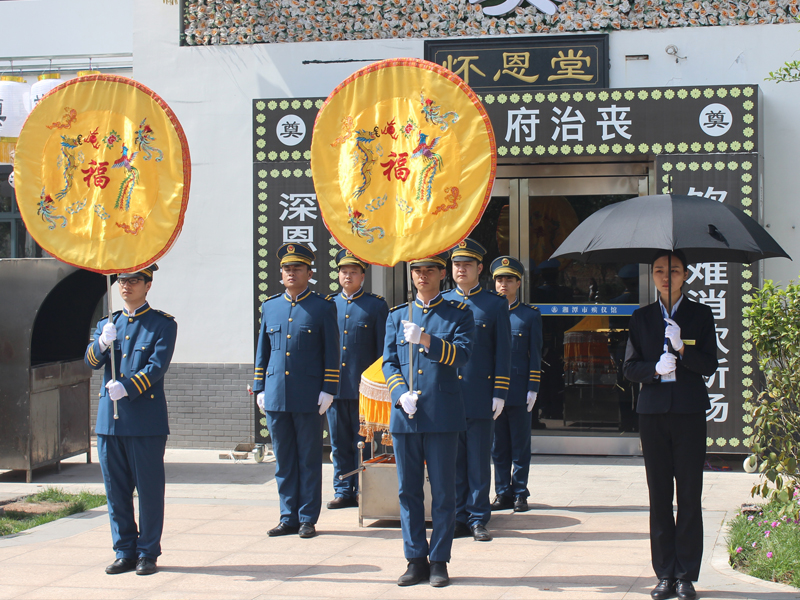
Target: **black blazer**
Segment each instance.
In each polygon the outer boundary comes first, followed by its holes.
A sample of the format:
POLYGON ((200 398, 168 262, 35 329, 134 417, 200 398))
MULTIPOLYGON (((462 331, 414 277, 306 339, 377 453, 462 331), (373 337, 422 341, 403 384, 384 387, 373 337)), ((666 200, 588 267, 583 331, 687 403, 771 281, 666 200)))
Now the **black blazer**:
POLYGON ((705 411, 710 408, 708 393, 703 377, 714 374, 718 366, 714 318, 710 308, 690 300, 684 296, 674 316, 674 320, 681 327, 681 336, 685 347, 683 357, 677 359, 676 382, 662 383, 655 371, 656 364, 663 353, 665 325, 659 302, 637 309, 630 318, 630 330, 623 370, 625 377, 631 381, 642 384, 636 412, 644 414, 679 413, 685 414, 705 411))

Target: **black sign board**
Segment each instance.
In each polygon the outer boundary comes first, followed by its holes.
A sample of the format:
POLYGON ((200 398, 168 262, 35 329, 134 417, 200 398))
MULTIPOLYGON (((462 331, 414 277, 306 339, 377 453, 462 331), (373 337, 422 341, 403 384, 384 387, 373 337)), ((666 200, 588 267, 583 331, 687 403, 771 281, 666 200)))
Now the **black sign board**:
MULTIPOLYGON (((719 365, 716 373, 706 380, 712 407, 707 414, 708 433, 707 443, 709 452, 722 453, 748 452, 743 443, 752 433, 751 427, 754 391, 758 370, 757 358, 742 313, 750 298, 750 292, 760 282, 760 263, 745 265, 724 262, 691 264, 685 289, 688 298, 711 307, 715 322, 719 365)), ((656 161, 660 192, 703 196, 742 209, 751 215, 757 214, 759 199, 759 155, 749 153, 729 154, 681 155, 660 158, 656 161)))
POLYGON ((608 54, 608 34, 575 36, 511 36, 500 39, 481 38, 460 40, 425 41, 424 54, 425 59, 445 67, 463 79, 477 93, 522 92, 535 90, 608 88, 609 59, 608 54))

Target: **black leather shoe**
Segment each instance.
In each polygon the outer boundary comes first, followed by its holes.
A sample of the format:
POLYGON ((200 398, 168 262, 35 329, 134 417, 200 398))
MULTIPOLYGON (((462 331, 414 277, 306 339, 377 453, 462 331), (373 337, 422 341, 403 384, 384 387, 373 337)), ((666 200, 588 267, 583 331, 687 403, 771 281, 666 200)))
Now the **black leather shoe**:
POLYGON ((272 537, 279 536, 295 534, 299 532, 299 527, 295 526, 290 526, 283 522, 280 522, 277 526, 272 529, 268 530, 268 536, 272 537))
POLYGON ((156 561, 145 557, 139 557, 136 563, 136 575, 148 575, 156 573, 157 570, 156 561))
POLYGON ((652 590, 650 595, 653 600, 664 600, 671 598, 675 595, 675 580, 668 578, 664 578, 659 581, 656 587, 652 590))
POLYGON ((492 535, 488 531, 484 525, 480 523, 475 523, 471 528, 471 532, 473 537, 475 541, 487 542, 493 540, 492 535))
POLYGON ((698 596, 695 590, 692 582, 688 580, 678 580, 675 585, 675 590, 677 597, 681 600, 693 600, 698 596))
POLYGON ((314 524, 308 523, 301 523, 299 529, 299 537, 304 538, 311 538, 316 536, 317 534, 314 524))
POLYGON ((490 507, 492 511, 504 510, 513 508, 514 502, 512 498, 508 496, 502 495, 497 495, 494 500, 491 504, 490 507))
POLYGON ((128 558, 118 558, 111 564, 106 567, 105 572, 108 574, 117 574, 135 570, 137 562, 136 559, 128 558))
POLYGON ((431 561, 430 566, 430 572, 429 581, 431 586, 436 587, 444 587, 450 585, 450 579, 447 570, 447 563, 443 561, 431 561))
POLYGON ((337 497, 331 501, 327 503, 327 509, 341 509, 345 508, 358 507, 358 502, 357 498, 351 498, 337 497))
POLYGON ((514 501, 514 512, 526 512, 530 509, 526 498, 522 496, 517 496, 514 501))
POLYGON ((397 581, 398 586, 408 586, 415 585, 430 578, 430 568, 426 558, 420 558, 418 559, 409 559, 407 570, 397 581))
POLYGON ((466 524, 456 520, 454 534, 454 538, 460 538, 469 537, 473 534, 470 529, 466 524))

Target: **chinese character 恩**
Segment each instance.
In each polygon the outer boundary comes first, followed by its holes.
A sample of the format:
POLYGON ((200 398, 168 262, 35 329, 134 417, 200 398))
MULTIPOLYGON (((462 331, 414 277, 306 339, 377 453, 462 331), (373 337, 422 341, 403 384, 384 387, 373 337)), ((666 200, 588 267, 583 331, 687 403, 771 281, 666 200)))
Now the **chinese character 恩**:
POLYGON ((405 182, 410 174, 410 169, 406 166, 408 157, 408 153, 400 153, 399 155, 392 151, 389 155, 389 160, 384 163, 380 163, 382 167, 386 167, 386 169, 383 173, 391 183, 391 177, 393 171, 396 178, 405 182))
POLYGON ((476 61, 481 57, 477 56, 462 56, 454 59, 452 55, 448 55, 447 59, 443 64, 443 66, 462 78, 465 84, 469 85, 469 79, 470 71, 472 71, 483 77, 487 76, 471 62, 476 61), (460 62, 463 64, 457 69, 453 68, 455 64, 460 62))
MULTIPOLYGON (((316 212, 318 208, 316 201, 316 194, 281 194, 281 197, 285 199, 278 203, 285 208, 280 217, 280 221, 297 219, 304 223, 306 217, 313 219, 317 218, 316 212)), ((290 240, 293 241, 302 241, 300 240, 290 240)))
POLYGON ((591 81, 595 76, 585 73, 581 67, 591 67, 591 56, 583 56, 583 51, 579 49, 577 56, 571 48, 565 57, 563 51, 558 51, 558 56, 551 59, 551 64, 552 68, 560 67, 556 75, 552 75, 548 77, 548 81, 564 79, 576 79, 586 81, 591 81))
POLYGON ((514 133, 514 143, 520 143, 520 131, 525 134, 524 142, 533 142, 536 138, 536 124, 540 122, 537 116, 539 113, 539 109, 531 110, 522 107, 517 110, 509 110, 507 118, 507 132, 504 141, 509 142, 512 135, 514 133))
POLYGON ((102 162, 98 163, 94 160, 90 160, 90 169, 81 169, 82 173, 87 174, 83 179, 89 188, 93 182, 94 185, 103 189, 107 186, 110 181, 109 177, 105 175, 107 171, 108 162, 102 162))
POLYGON ((556 125, 552 138, 555 142, 561 133, 561 141, 565 142, 569 140, 583 141, 583 124, 585 120, 580 110, 576 110, 575 114, 571 114, 573 109, 570 105, 563 112, 556 107, 553 107, 553 111, 558 115, 550 118, 556 125))
POLYGON ((503 68, 498 70, 493 79, 496 82, 502 74, 506 74, 528 83, 532 83, 538 80, 539 75, 525 75, 525 71, 529 68, 529 52, 517 52, 509 53, 503 52, 503 68))
POLYGON ((689 284, 698 279, 705 282, 706 285, 723 285, 728 284, 727 273, 727 263, 721 262, 716 263, 699 263, 695 265, 687 265, 691 274, 685 283, 689 284))
POLYGON ((306 244, 314 251, 315 251, 313 226, 283 226, 283 243, 288 243, 293 242, 306 244))
POLYGON ((627 131, 632 122, 626 119, 627 114, 630 110, 630 107, 618 107, 615 105, 605 108, 598 108, 598 112, 602 115, 602 120, 595 123, 603 127, 602 140, 608 140, 614 138, 617 133, 626 139, 631 139, 631 134, 627 131), (615 132, 608 130, 612 126, 615 132))
POLYGON ((704 290, 697 291, 691 290, 687 293, 696 299, 700 303, 710 307, 714 316, 714 320, 724 320, 726 316, 726 307, 725 290, 719 290, 712 289, 707 292, 704 290))

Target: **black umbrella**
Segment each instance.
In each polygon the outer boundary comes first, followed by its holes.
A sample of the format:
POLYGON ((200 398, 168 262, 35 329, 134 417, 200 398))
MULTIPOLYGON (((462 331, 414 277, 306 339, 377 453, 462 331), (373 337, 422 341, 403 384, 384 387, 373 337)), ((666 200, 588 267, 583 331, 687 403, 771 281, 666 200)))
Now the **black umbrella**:
POLYGON ((758 223, 739 209, 721 203, 713 199, 672 194, 637 197, 604 207, 582 222, 558 248, 551 258, 574 259, 583 262, 631 262, 650 263, 658 250, 683 250, 689 263, 702 262, 728 262, 749 263, 771 257, 790 257, 758 223))

